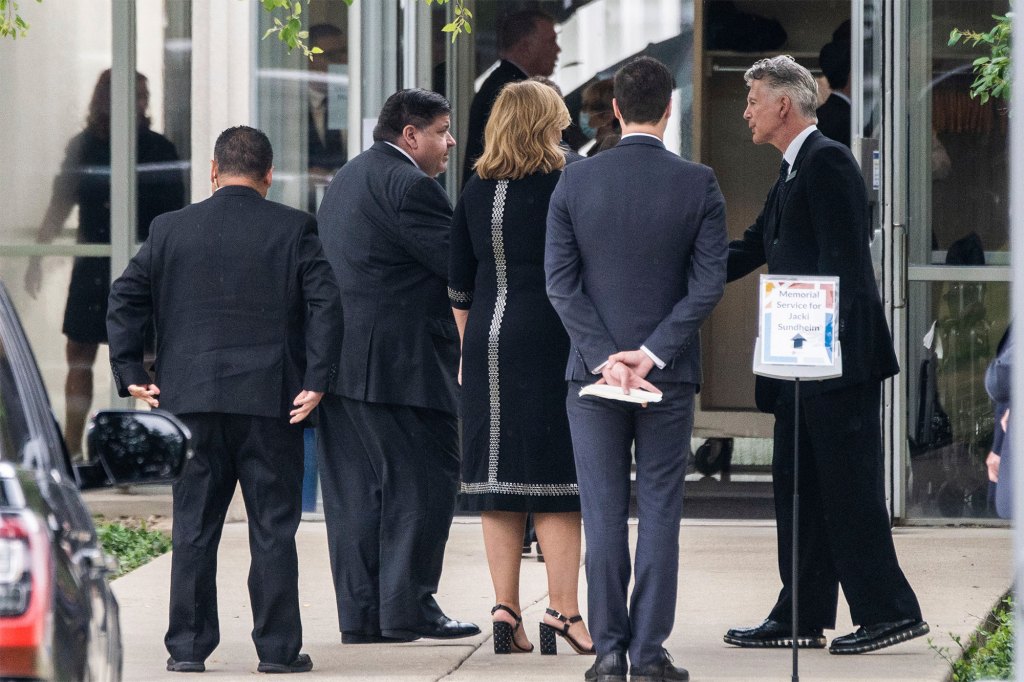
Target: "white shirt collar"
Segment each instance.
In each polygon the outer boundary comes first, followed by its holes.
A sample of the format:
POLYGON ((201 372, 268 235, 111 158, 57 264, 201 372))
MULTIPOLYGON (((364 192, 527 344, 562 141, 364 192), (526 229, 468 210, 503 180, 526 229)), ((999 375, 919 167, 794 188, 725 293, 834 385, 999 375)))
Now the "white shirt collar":
POLYGON ((818 129, 812 124, 806 128, 794 138, 786 150, 783 157, 791 169, 806 138, 813 132, 818 129))
POLYGON ((397 145, 389 141, 384 142, 389 145, 403 154, 407 158, 418 168, 420 168, 414 159, 403 149, 397 145))
POLYGON ((630 134, 623 135, 621 139, 625 139, 629 137, 636 136, 644 136, 649 137, 663 143, 663 140, 655 135, 647 133, 628 133, 630 134))

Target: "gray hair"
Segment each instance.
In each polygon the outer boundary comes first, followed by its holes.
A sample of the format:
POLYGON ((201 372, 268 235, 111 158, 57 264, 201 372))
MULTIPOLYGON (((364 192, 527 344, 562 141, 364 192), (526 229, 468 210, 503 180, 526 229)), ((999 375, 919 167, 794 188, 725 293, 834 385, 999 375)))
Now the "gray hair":
POLYGON ((791 99, 799 114, 812 120, 816 120, 817 98, 818 90, 816 81, 809 71, 798 63, 790 55, 782 55, 774 57, 762 59, 754 63, 743 75, 748 88, 754 80, 763 80, 770 90, 778 94, 785 94, 791 99))

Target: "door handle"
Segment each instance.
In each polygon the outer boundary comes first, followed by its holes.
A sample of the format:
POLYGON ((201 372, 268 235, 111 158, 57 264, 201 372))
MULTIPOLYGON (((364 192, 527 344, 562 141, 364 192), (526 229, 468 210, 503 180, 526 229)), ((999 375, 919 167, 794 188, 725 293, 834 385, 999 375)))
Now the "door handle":
POLYGON ((892 227, 894 248, 893 252, 895 276, 893 286, 893 307, 898 309, 906 307, 907 301, 908 274, 907 265, 907 230, 905 224, 895 222, 892 227))

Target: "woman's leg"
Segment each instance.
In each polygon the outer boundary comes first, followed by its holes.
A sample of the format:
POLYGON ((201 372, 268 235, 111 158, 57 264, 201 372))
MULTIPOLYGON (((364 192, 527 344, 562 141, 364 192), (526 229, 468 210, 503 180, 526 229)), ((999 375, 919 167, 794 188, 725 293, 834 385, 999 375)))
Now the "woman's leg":
MULTIPOLYGON (((581 557, 581 514, 577 512, 535 513, 534 518, 539 542, 543 550, 547 569, 550 607, 568 618, 580 613, 578 598, 578 588, 581 557)), ((584 648, 592 647, 592 639, 583 621, 570 625, 569 634, 584 648)), ((544 614, 544 622, 561 630, 563 624, 548 614, 544 614)))
POLYGON ((68 365, 68 372, 65 387, 65 405, 66 409, 65 430, 65 439, 68 451, 74 457, 79 457, 83 454, 82 440, 86 421, 93 397, 93 375, 92 368, 98 352, 98 344, 78 342, 68 339, 66 347, 66 357, 68 365))
MULTIPOLYGON (((519 595, 519 584, 522 544, 527 514, 518 512, 494 512, 481 513, 485 548, 497 604, 505 605, 518 614, 522 612, 519 595)), ((519 627, 515 634, 515 642, 520 648, 529 649, 531 645, 524 629, 519 627)), ((499 610, 493 614, 493 620, 507 622, 514 625, 516 621, 506 612, 499 610)))

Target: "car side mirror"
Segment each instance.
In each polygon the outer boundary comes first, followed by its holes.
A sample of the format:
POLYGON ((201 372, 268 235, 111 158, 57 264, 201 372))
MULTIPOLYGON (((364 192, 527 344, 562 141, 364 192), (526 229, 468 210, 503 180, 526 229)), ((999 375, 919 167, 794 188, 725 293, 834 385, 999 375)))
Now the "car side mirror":
POLYGON ((93 487, 100 473, 105 474, 105 485, 171 483, 178 478, 186 462, 193 454, 190 445, 191 435, 187 427, 171 414, 161 411, 108 410, 99 412, 90 422, 87 438, 89 451, 93 464, 76 468, 83 487, 93 487), (96 461, 102 469, 97 469, 96 461))

